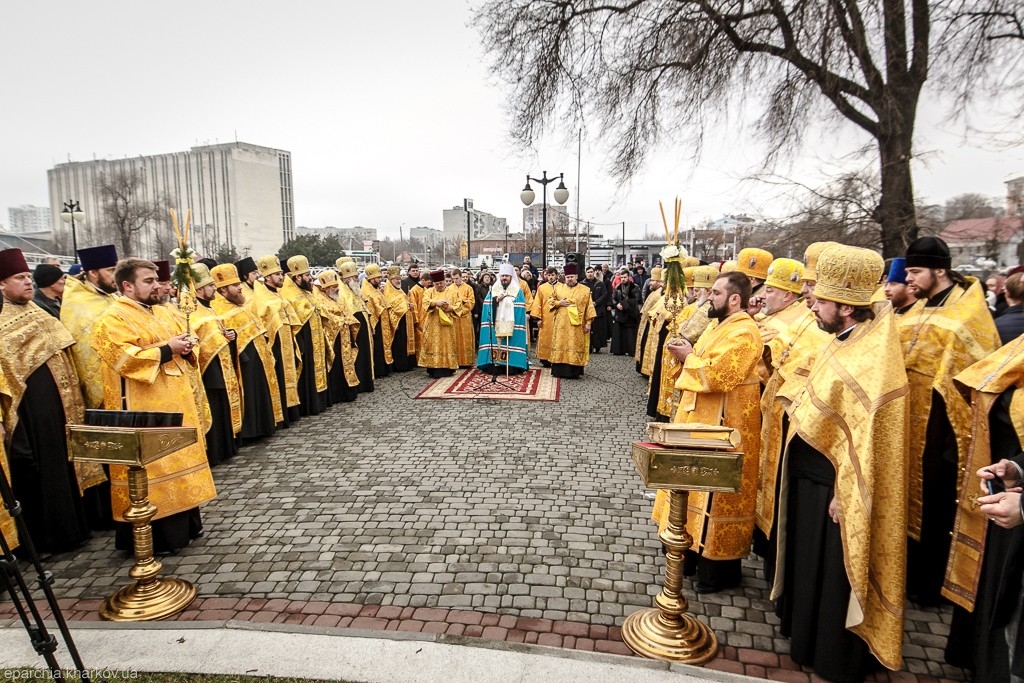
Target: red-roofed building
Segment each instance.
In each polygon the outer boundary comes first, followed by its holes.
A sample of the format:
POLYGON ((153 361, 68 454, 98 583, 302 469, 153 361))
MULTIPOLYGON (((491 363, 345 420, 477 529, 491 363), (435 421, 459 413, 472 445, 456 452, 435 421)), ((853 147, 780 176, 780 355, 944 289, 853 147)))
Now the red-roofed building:
POLYGON ((998 268, 1012 267, 1020 263, 1018 247, 1024 239, 1024 220, 1017 216, 1005 216, 976 219, 961 219, 949 223, 939 236, 948 244, 952 256, 954 269, 965 265, 974 265, 979 258, 994 259, 998 264, 998 268))

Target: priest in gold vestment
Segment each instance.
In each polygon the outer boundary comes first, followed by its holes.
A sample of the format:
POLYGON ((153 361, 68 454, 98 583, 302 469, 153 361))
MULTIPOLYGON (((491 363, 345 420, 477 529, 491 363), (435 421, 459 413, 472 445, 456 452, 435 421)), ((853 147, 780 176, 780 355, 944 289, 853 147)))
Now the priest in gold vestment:
POLYGON ((781 620, 781 633, 791 638, 790 657, 827 680, 857 683, 873 668, 872 656, 889 669, 900 670, 904 627, 907 476, 908 385, 894 316, 888 302, 869 303, 884 265, 877 252, 853 247, 837 246, 825 248, 817 264, 814 311, 820 329, 836 336, 817 358, 802 391, 792 398, 788 441, 783 459, 778 512, 778 564, 772 592, 781 620))
POLYGON ((77 342, 70 350, 78 373, 86 403, 86 408, 99 408, 103 401, 103 386, 101 362, 91 345, 92 328, 102 313, 116 299, 116 287, 114 281, 114 272, 118 257, 114 244, 78 249, 77 254, 83 269, 80 278, 69 277, 66 281, 60 320, 77 342))
POLYGON ((218 292, 211 304, 212 308, 221 318, 226 328, 234 331, 236 335, 235 343, 239 365, 243 406, 241 429, 239 435, 243 443, 271 436, 284 418, 273 353, 262 325, 245 303, 243 291, 248 287, 240 281, 236 267, 232 264, 219 264, 210 271, 218 292))
POLYGON ((76 342, 58 320, 33 303, 32 275, 21 251, 15 248, 0 251, 0 295, 3 299, 0 314, 0 413, 3 417, 3 435, 9 457, 11 486, 23 509, 23 518, 38 550, 49 553, 70 551, 84 543, 90 535, 82 497, 86 489, 106 480, 100 465, 70 462, 63 427, 68 422, 83 422, 84 404, 75 368, 68 350, 76 342))
MULTIPOLYGON (((415 318, 412 304, 409 297, 403 290, 401 284, 400 270, 398 266, 389 266, 387 273, 387 281, 384 288, 383 299, 385 306, 385 314, 389 319, 389 326, 392 331, 392 342, 391 353, 393 370, 397 372, 406 372, 416 367, 416 357, 415 318)), ((418 283, 414 289, 421 289, 418 283)))
POLYGON ((550 367, 550 359, 552 344, 553 322, 553 313, 548 302, 553 295, 554 288, 558 281, 558 270, 550 266, 545 269, 544 274, 545 281, 539 284, 530 307, 530 317, 537 320, 538 335, 536 351, 537 357, 545 367, 550 367))
POLYGON ((596 316, 590 289, 578 283, 579 267, 576 263, 569 263, 564 267, 565 283, 556 283, 551 294, 546 300, 545 306, 550 312, 551 348, 549 357, 552 377, 571 379, 581 378, 589 361, 591 323, 596 316))
POLYGON ((336 262, 341 282, 339 286, 339 300, 347 314, 351 316, 357 321, 355 342, 356 352, 355 368, 358 379, 358 392, 363 393, 374 392, 375 368, 375 344, 370 323, 370 314, 363 298, 358 280, 358 268, 350 257, 340 257, 336 262))
POLYGON ((667 330, 664 343, 659 351, 662 359, 661 370, 657 389, 652 385, 651 392, 658 391, 656 411, 661 421, 670 421, 676 414, 681 393, 675 386, 682 369, 682 364, 667 348, 670 342, 676 339, 687 339, 691 345, 695 344, 711 322, 707 314, 710 304, 710 290, 719 274, 717 267, 710 265, 685 268, 684 275, 687 283, 686 306, 664 323, 667 330))
POLYGON ((459 366, 456 337, 455 320, 456 316, 455 311, 458 304, 458 295, 452 287, 445 284, 445 274, 443 270, 435 270, 430 273, 432 288, 425 291, 422 299, 421 318, 423 322, 423 344, 417 356, 419 366, 426 368, 429 376, 435 378, 451 376, 459 366))
POLYGON ((948 663, 973 670, 973 680, 979 683, 995 683, 1012 680, 1011 674, 1019 676, 1024 668, 1024 651, 1018 611, 1024 570, 1024 546, 1021 527, 1009 526, 997 516, 1008 501, 1020 518, 1020 500, 1012 501, 1012 493, 981 494, 978 476, 1000 476, 1008 492, 1022 480, 1008 461, 1021 462, 1020 454, 1024 448, 1024 337, 1018 337, 957 375, 953 380, 972 408, 969 448, 965 458, 966 475, 961 480, 949 561, 942 593, 955 604, 945 655, 948 663))
POLYGON ((295 313, 297 325, 293 323, 293 330, 297 352, 303 360, 297 386, 300 400, 299 408, 301 417, 320 414, 327 406, 327 353, 322 320, 313 301, 312 277, 307 257, 300 255, 289 257, 287 264, 289 269, 280 289, 281 296, 292 308, 295 313))
POLYGON ((357 348, 355 346, 359 323, 345 308, 340 299, 340 283, 337 272, 333 270, 325 270, 320 273, 314 286, 313 300, 322 319, 327 352, 328 374, 328 390, 331 403, 351 402, 357 398, 359 381, 356 369, 357 348))
POLYGON ((283 426, 300 419, 299 405, 298 379, 303 361, 297 352, 293 332, 298 317, 293 308, 277 293, 285 278, 278 258, 274 255, 259 257, 256 263, 260 276, 264 279, 254 281, 252 296, 246 304, 265 330, 275 359, 275 370, 284 417, 283 426))
POLYGON ((911 386, 910 477, 910 497, 908 503, 908 532, 911 538, 908 554, 908 596, 918 604, 933 605, 939 603, 956 509, 958 474, 969 452, 970 409, 953 384, 954 376, 1000 347, 1000 340, 979 283, 964 278, 950 268, 952 260, 947 245, 937 237, 927 236, 914 241, 906 249, 906 282, 918 302, 898 319, 908 378, 911 386))
MULTIPOLYGON (((198 356, 179 321, 159 307, 160 291, 155 264, 142 259, 130 258, 120 261, 114 277, 122 295, 103 315, 95 326, 92 344, 102 360, 105 392, 104 407, 108 410, 175 412, 183 414, 182 426, 197 428, 199 438, 195 444, 166 456, 146 466, 149 483, 149 501, 158 508, 153 523, 154 551, 165 554, 177 551, 203 533, 199 507, 217 495, 206 455, 204 435, 210 425, 207 406, 197 404, 197 389, 202 386, 198 376, 198 356)), ((113 515, 116 521, 124 523, 124 513, 130 505, 128 490, 128 467, 110 466, 113 515)), ((130 525, 120 524, 116 545, 121 549, 132 549, 130 525)))
POLYGON ((472 286, 465 282, 464 275, 460 269, 453 269, 451 287, 455 290, 457 309, 466 313, 459 314, 455 321, 457 345, 457 351, 460 367, 470 367, 475 365, 477 353, 477 335, 473 327, 472 312, 475 304, 476 296, 472 286))
POLYGON ((793 397, 799 395, 818 355, 831 340, 831 336, 820 329, 813 312, 808 309, 799 295, 804 274, 803 264, 791 259, 779 258, 770 266, 765 286, 764 318, 758 323, 765 349, 758 369, 764 382, 760 403, 762 415, 759 467, 759 482, 755 512, 756 525, 754 549, 765 561, 766 579, 773 580, 777 535, 775 526, 780 463, 788 425, 787 410, 791 407, 793 397))
POLYGON ((364 270, 364 277, 361 283, 360 292, 365 303, 369 318, 370 331, 373 341, 373 364, 375 377, 385 377, 391 375, 391 365, 393 361, 391 350, 393 334, 390 317, 386 316, 384 299, 380 287, 383 277, 380 268, 377 264, 369 264, 364 270))
MULTIPOLYGON (((739 430, 744 455, 741 486, 739 493, 691 493, 689 497, 687 529, 694 540, 693 550, 686 552, 686 572, 696 573, 695 590, 702 593, 715 592, 740 585, 740 560, 748 555, 751 547, 757 486, 757 465, 760 419, 758 407, 759 386, 756 367, 763 347, 757 327, 745 310, 750 294, 750 282, 745 274, 734 272, 718 276, 712 287, 708 315, 713 322, 694 345, 684 338, 674 338, 667 348, 683 365, 676 386, 682 393, 674 421, 727 426, 739 430)), ((660 527, 666 524, 668 513, 664 492, 655 510, 660 527)))
POLYGON ((200 341, 198 348, 199 368, 211 417, 210 427, 205 436, 208 460, 211 466, 222 463, 238 453, 237 437, 241 431, 243 415, 243 400, 240 370, 237 357, 236 334, 234 330, 227 327, 221 317, 212 307, 212 301, 216 293, 216 286, 208 268, 203 264, 196 264, 193 268, 198 277, 194 285, 199 305, 191 318, 191 326, 200 341))

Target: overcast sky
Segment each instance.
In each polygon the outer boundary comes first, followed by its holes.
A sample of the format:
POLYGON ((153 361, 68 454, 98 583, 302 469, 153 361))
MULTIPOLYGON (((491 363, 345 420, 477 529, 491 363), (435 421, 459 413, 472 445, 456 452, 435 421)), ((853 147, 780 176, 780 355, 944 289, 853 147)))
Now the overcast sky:
MULTIPOLYGON (((568 145, 560 134, 524 154, 509 145, 501 87, 489 76, 477 32, 468 25, 474 0, 401 0, 265 3, 225 1, 159 3, 38 1, 6 3, 0 54, 3 122, 0 150, 0 223, 7 224, 7 206, 47 204, 46 170, 59 162, 185 151, 193 145, 237 140, 291 151, 297 224, 313 227, 363 225, 397 237, 399 226, 442 227, 442 211, 472 197, 477 208, 522 224, 519 194, 526 174, 565 172, 571 214, 580 216, 600 224, 627 223, 627 236, 640 237, 646 228, 661 230, 657 203, 681 195, 689 222, 740 212, 785 212, 776 190, 738 181, 758 159, 749 139, 728 128, 715 132, 696 170, 685 161, 685 150, 663 145, 646 169, 626 187, 619 187, 607 173, 607 151, 595 140, 584 139, 581 176, 573 131, 568 145)), ((922 102, 917 150, 928 161, 916 165, 916 193, 937 204, 962 191, 1001 196, 1005 178, 1024 172, 1021 151, 992 151, 964 145, 956 130, 943 130, 935 101, 922 102)), ((794 164, 793 175, 810 180, 833 152, 858 143, 852 131, 830 131, 794 164)))

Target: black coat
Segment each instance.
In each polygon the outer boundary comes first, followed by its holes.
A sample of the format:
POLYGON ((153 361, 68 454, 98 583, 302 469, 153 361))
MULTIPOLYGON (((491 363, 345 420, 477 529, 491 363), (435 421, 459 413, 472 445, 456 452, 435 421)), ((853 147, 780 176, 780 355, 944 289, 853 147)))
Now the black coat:
POLYGON ((1024 333, 1024 305, 1019 304, 1007 307, 1005 312, 994 320, 1002 344, 1006 344, 1024 333))

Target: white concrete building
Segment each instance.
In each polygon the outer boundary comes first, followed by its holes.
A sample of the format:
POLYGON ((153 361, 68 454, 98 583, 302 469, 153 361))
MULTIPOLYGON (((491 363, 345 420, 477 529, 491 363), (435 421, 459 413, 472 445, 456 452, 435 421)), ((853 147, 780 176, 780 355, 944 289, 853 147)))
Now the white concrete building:
POLYGON ((443 210, 443 235, 445 240, 462 240, 467 238, 467 213, 468 215, 468 227, 473 239, 484 238, 493 235, 505 235, 507 228, 507 219, 474 209, 473 199, 465 199, 463 205, 443 210))
MULTIPOLYGON (((51 228, 51 211, 49 207, 42 207, 30 205, 20 205, 22 206, 9 208, 9 231, 17 234, 48 232, 51 228)), ((56 211, 60 212, 60 206, 56 211)))
MULTIPOLYGON (((142 176, 141 195, 147 201, 156 202, 166 210, 175 207, 182 222, 187 209, 192 209, 192 244, 202 255, 212 255, 222 246, 234 248, 238 253, 256 256, 277 252, 283 243, 294 236, 294 200, 290 151, 237 142, 194 147, 190 151, 122 159, 62 163, 48 171, 52 229, 62 252, 71 253, 70 227, 60 220, 59 214, 64 201, 77 200, 86 216, 85 222, 77 226, 78 247, 97 244, 110 238, 101 230, 104 213, 99 185, 104 174, 135 171, 142 176)), ((138 254, 152 258, 167 258, 167 244, 173 244, 169 215, 163 223, 147 224, 140 234, 138 254)))

